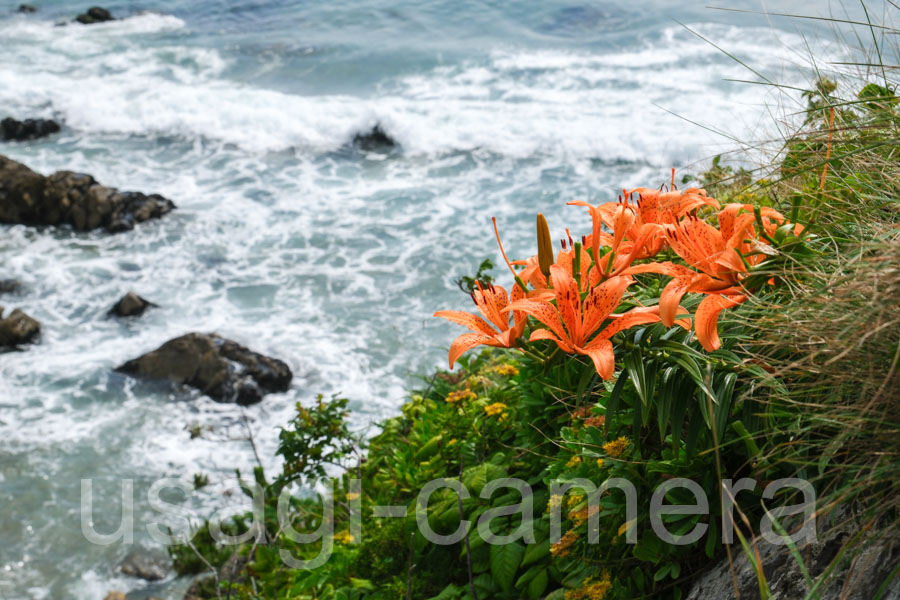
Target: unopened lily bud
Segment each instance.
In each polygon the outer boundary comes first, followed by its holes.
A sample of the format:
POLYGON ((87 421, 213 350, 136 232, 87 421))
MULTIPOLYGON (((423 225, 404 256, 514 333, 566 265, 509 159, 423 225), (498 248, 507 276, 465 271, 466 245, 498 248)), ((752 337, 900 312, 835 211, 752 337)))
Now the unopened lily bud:
POLYGON ((548 224, 545 217, 542 213, 538 213, 537 220, 538 261, 540 270, 546 278, 550 276, 550 266, 554 263, 553 255, 554 257, 553 247, 548 224))

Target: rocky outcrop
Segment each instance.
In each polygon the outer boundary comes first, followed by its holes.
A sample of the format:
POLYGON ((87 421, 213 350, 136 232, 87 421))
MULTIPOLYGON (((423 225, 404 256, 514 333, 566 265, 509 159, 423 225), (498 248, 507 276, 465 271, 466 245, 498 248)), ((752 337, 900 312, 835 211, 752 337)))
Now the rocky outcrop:
POLYGON ((146 309, 157 306, 157 305, 143 298, 132 291, 130 291, 125 295, 108 311, 108 315, 122 317, 140 316, 144 313, 146 309))
POLYGON ((37 11, 37 9, 35 6, 28 4, 20 4, 16 12, 23 13, 33 13, 37 11))
MULTIPOLYGON (((900 562, 900 538, 895 531, 883 537, 875 537, 878 528, 873 528, 869 539, 860 545, 861 550, 838 566, 819 591, 819 600, 868 600, 875 597, 881 585, 888 581, 892 571, 900 562)), ((818 541, 814 543, 797 543, 798 550, 813 581, 822 575, 842 550, 843 545, 866 526, 866 521, 854 519, 847 508, 836 510, 819 528, 818 541)), ((809 590, 799 565, 786 546, 776 546, 757 538, 756 543, 759 550, 771 600, 793 600, 807 597, 809 590)), ((737 600, 727 556, 695 582, 685 600, 737 600)), ((759 600, 760 596, 756 573, 745 555, 737 544, 733 550, 735 575, 741 600, 759 600)), ((900 600, 900 576, 889 582, 882 596, 882 600, 900 600)))
POLYGON ((25 344, 34 342, 40 332, 40 323, 23 312, 18 309, 13 310, 6 318, 3 318, 3 307, 0 307, 0 348, 13 348, 25 344))
POLYGON ((75 21, 86 25, 110 21, 115 19, 108 10, 100 7, 91 7, 84 13, 78 15, 75 19, 75 21))
POLYGON ((152 553, 142 549, 133 549, 128 553, 119 566, 119 570, 125 575, 142 579, 149 581, 158 581, 164 579, 170 567, 170 561, 166 556, 159 554, 152 553))
POLYGON ((191 333, 167 342, 157 349, 120 366, 115 370, 130 375, 169 380, 196 388, 216 401, 246 405, 258 403, 266 393, 287 391, 293 375, 284 362, 254 352, 237 343, 214 334, 191 333))
POLYGON ((70 225, 81 232, 101 228, 113 233, 130 230, 138 223, 163 216, 176 207, 171 201, 157 194, 148 195, 138 192, 123 192, 101 185, 90 175, 66 171, 60 171, 46 177, 31 170, 27 166, 0 155, 0 223, 34 225, 70 225))
POLYGON ((43 137, 59 132, 61 128, 59 123, 54 120, 48 119, 26 119, 22 122, 11 117, 7 117, 0 121, 0 139, 8 141, 23 141, 35 139, 43 137))
POLYGON ((367 151, 384 151, 392 149, 398 144, 377 124, 369 132, 356 134, 353 139, 353 145, 362 150, 367 151))

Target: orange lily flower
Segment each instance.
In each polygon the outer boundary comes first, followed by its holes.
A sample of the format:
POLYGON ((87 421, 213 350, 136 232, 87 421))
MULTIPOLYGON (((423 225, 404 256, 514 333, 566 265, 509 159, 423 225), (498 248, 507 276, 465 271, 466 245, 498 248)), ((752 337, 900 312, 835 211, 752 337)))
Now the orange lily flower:
MULTIPOLYGON (((509 325, 509 315, 505 314, 510 303, 507 291, 499 286, 482 287, 479 282, 478 288, 471 296, 482 317, 465 311, 438 311, 432 316, 443 318, 468 328, 473 332, 460 335, 451 345, 448 357, 451 371, 456 360, 467 350, 480 345, 509 348, 514 347, 518 338, 522 336, 526 324, 527 314, 513 311, 513 325, 509 325)), ((519 286, 515 285, 512 291, 512 301, 515 302, 524 298, 525 294, 519 286)))
POLYGON ((631 198, 633 194, 638 193, 637 205, 643 222, 664 225, 673 223, 685 215, 702 206, 711 206, 719 210, 720 206, 716 199, 709 197, 704 189, 696 188, 690 188, 683 190, 678 190, 673 187, 671 191, 665 191, 640 187, 625 191, 626 198, 631 198))
POLYGON ((660 321, 657 307, 641 307, 619 315, 611 314, 621 302, 622 295, 633 280, 628 276, 615 276, 591 288, 582 302, 578 287, 570 271, 557 265, 550 266, 556 304, 525 299, 510 304, 505 310, 522 312, 533 317, 548 328, 533 330, 529 342, 544 339, 553 341, 563 352, 580 354, 590 357, 598 374, 604 379, 610 379, 614 373, 614 356, 612 343, 608 340, 615 334, 636 325, 660 321), (603 323, 610 318, 614 320, 597 333, 603 323))
MULTIPOLYGON (((720 204, 713 198, 707 196, 705 190, 692 188, 683 191, 675 190, 673 185, 673 191, 663 193, 660 189, 638 188, 624 191, 624 198, 631 200, 634 194, 639 195, 636 202, 613 202, 608 202, 595 206, 583 201, 567 202, 568 205, 587 207, 592 217, 593 225, 591 240, 600 239, 603 246, 611 246, 616 252, 623 239, 629 240, 633 245, 627 252, 633 256, 632 260, 652 258, 666 247, 666 237, 659 226, 672 223, 682 216, 704 205, 713 206, 718 209, 720 204), (603 224, 615 233, 613 237, 600 231, 603 224)), ((595 263, 598 262, 597 250, 594 254, 595 263)))
MULTIPOLYGON (((660 299, 660 313, 663 323, 669 325, 673 322, 681 298, 688 292, 708 294, 697 309, 694 322, 698 340, 707 351, 717 350, 721 344, 717 332, 717 321, 721 311, 746 301, 748 297, 740 282, 747 272, 748 265, 753 266, 765 259, 765 253, 758 250, 765 245, 757 239, 754 227, 755 215, 740 211, 750 207, 740 204, 729 204, 719 214, 719 230, 695 217, 689 216, 676 223, 665 226, 666 237, 673 250, 700 273, 688 268, 670 263, 661 263, 631 270, 631 272, 656 272, 674 277, 663 290, 660 299)), ((768 208, 764 217, 764 228, 773 230, 784 218, 776 211, 768 208)))
MULTIPOLYGON (((520 278, 535 288, 526 295, 532 300, 536 295, 546 295, 546 291, 550 288, 547 279, 540 270, 537 255, 524 260, 514 261, 510 264, 526 267, 518 273, 520 278)), ((589 252, 582 246, 580 254, 580 271, 579 276, 581 283, 581 292, 587 291, 591 285, 596 285, 600 279, 596 270, 591 268, 591 257, 589 252)), ((558 253, 554 265, 562 268, 574 276, 575 250, 574 245, 569 249, 563 249, 558 253)), ((552 293, 548 299, 553 298, 552 293)))

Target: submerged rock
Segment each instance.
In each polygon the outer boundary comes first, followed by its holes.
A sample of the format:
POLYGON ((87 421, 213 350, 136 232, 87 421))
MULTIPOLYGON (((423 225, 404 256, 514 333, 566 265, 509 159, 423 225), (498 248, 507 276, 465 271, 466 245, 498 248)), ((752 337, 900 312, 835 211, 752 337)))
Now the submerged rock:
POLYGON ((109 315, 123 317, 140 316, 148 308, 157 306, 156 304, 145 299, 138 295, 132 291, 128 291, 108 312, 109 315))
POLYGON ((382 129, 380 125, 375 125, 368 133, 357 133, 353 139, 353 144, 362 150, 366 151, 389 150, 397 145, 395 141, 382 129))
POLYGON ((124 593, 117 591, 111 591, 103 600, 126 600, 126 596, 124 593))
POLYGON ((174 203, 158 194, 147 195, 139 192, 123 192, 101 185, 90 175, 66 171, 60 171, 46 177, 13 160, 0 155, 0 223, 34 225, 72 225, 76 230, 85 231, 102 227, 112 233, 130 230, 138 223, 163 216, 175 208, 174 203))
POLYGON ((17 280, 11 279, 0 279, 0 294, 11 294, 16 293, 21 290, 21 284, 17 280))
POLYGON ((26 314, 22 311, 18 309, 13 310, 6 318, 3 318, 3 307, 0 307, 0 348, 5 347, 16 347, 23 344, 31 343, 36 339, 40 332, 40 323, 26 314))
POLYGON ((88 8, 86 12, 79 15, 75 18, 76 21, 85 25, 115 20, 115 19, 108 10, 101 7, 95 7, 88 8))
POLYGON ((37 9, 35 6, 28 4, 20 4, 16 12, 23 13, 33 13, 37 11, 37 9))
POLYGON ((237 343, 214 334, 191 333, 167 342, 157 349, 118 367, 117 371, 131 375, 169 380, 196 388, 218 402, 235 403, 246 405, 258 403, 266 393, 287 391, 293 374, 284 362, 256 353, 237 343))
POLYGON ((150 581, 156 581, 164 579, 170 568, 170 561, 166 556, 140 549, 133 549, 128 553, 119 566, 120 571, 126 575, 150 581))
POLYGON ((43 137, 59 132, 61 128, 59 123, 51 119, 27 119, 20 121, 11 117, 7 117, 0 121, 0 136, 3 140, 22 141, 35 139, 43 137))

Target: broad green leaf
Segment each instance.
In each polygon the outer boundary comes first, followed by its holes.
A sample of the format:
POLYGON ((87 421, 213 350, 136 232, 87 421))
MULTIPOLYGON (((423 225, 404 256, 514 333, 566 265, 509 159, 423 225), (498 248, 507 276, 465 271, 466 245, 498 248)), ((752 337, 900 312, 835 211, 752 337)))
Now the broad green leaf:
POLYGON ((537 600, 543 594, 547 587, 549 582, 549 576, 547 570, 545 569, 539 572, 531 581, 528 586, 528 596, 530 600, 537 600))
POLYGON ((512 542, 514 543, 492 545, 490 548, 490 563, 491 573, 495 581, 504 591, 508 592, 513 589, 513 585, 515 581, 515 576, 521 563, 525 553, 525 548, 520 542, 512 542))

